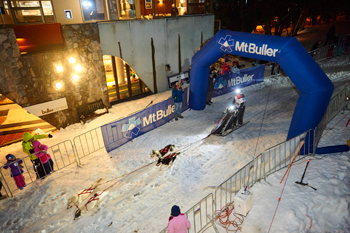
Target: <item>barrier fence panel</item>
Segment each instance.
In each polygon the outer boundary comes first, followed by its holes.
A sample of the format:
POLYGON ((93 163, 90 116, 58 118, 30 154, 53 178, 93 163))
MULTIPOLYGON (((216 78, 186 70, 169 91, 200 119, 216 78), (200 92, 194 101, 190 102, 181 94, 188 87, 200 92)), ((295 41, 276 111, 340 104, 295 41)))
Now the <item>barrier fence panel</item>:
POLYGON ((349 46, 341 41, 341 42, 335 44, 327 45, 317 49, 310 51, 309 54, 313 57, 315 61, 319 61, 336 56, 349 54, 350 51, 349 46))
MULTIPOLYGON (((17 185, 13 176, 19 175, 23 177, 26 185, 34 183, 37 179, 37 175, 32 162, 29 156, 24 157, 16 159, 15 161, 10 161, 0 168, 1 175, 2 179, 2 183, 4 184, 4 188, 6 192, 9 196, 13 197, 13 193, 19 189, 17 185)), ((46 155, 46 159, 44 161, 49 159, 49 154, 53 162, 53 167, 48 163, 45 165, 50 167, 50 170, 60 170, 69 165, 73 163, 77 163, 72 142, 70 140, 66 140, 66 141, 59 143, 48 148, 47 152, 45 151, 40 151, 31 155, 36 155, 44 153, 41 159, 42 161, 46 155)), ((41 166, 44 175, 40 178, 44 178, 47 176, 44 165, 42 163, 41 165, 37 164, 37 166, 41 166)))
POLYGON ((80 163, 80 159, 101 149, 105 148, 105 147, 102 134, 101 127, 100 127, 93 129, 75 137, 73 138, 74 145, 78 159, 79 164, 80 163))
MULTIPOLYGON (((191 228, 186 231, 189 233, 196 233, 212 224, 213 222, 212 218, 215 212, 213 206, 213 195, 214 194, 210 193, 200 201, 184 213, 188 219, 191 223, 191 228)), ((160 233, 167 233, 167 227, 163 229, 160 233)))
POLYGON ((70 140, 66 140, 62 142, 53 146, 49 147, 47 153, 50 154, 52 159, 54 163, 54 170, 59 170, 73 163, 78 163, 74 150, 73 144, 70 140))
POLYGON ((322 136, 323 132, 327 125, 340 111, 346 109, 344 108, 349 108, 350 104, 350 100, 348 100, 348 97, 350 97, 350 84, 344 87, 339 93, 332 97, 330 101, 326 112, 316 129, 315 143, 314 143, 316 148, 322 136))

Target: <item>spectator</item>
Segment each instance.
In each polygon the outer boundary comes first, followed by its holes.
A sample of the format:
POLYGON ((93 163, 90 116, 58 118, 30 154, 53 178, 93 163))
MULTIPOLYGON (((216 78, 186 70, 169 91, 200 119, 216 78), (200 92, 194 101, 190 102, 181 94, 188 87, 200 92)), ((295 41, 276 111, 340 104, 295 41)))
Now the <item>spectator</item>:
POLYGON ((182 114, 181 116, 182 100, 182 95, 184 92, 181 87, 181 84, 178 82, 176 82, 174 89, 172 91, 172 98, 174 99, 175 105, 175 119, 177 122, 178 118, 183 118, 182 114))
POLYGON ((17 186, 20 190, 23 190, 23 186, 24 188, 26 186, 23 175, 22 176, 23 170, 22 171, 23 166, 21 165, 20 165, 23 161, 20 159, 16 159, 16 158, 14 155, 10 154, 7 155, 6 156, 7 162, 4 166, 4 169, 6 169, 10 168, 11 172, 11 177, 13 177, 17 186))
POLYGON ((310 51, 312 51, 318 49, 320 44, 321 44, 321 40, 318 40, 318 41, 314 43, 310 51))
POLYGON ((211 100, 213 96, 214 90, 214 74, 210 74, 209 76, 208 83, 207 95, 207 99, 206 103, 207 105, 211 105, 212 104, 211 100))
POLYGON ((230 69, 229 64, 228 66, 228 61, 223 64, 221 74, 224 75, 228 73, 229 73, 230 69))
POLYGON ((335 25, 333 24, 331 24, 331 26, 328 31, 326 35, 327 38, 324 44, 325 47, 329 42, 331 40, 333 40, 333 38, 336 32, 335 25))
POLYGON ((318 41, 314 43, 310 51, 311 53, 310 54, 313 58, 314 56, 315 54, 316 56, 317 51, 314 50, 318 49, 320 44, 321 44, 321 40, 318 40, 318 41))
POLYGON ((228 62, 229 60, 229 55, 227 54, 225 54, 225 62, 228 62))
POLYGON ((255 59, 253 63, 252 62, 252 66, 258 66, 259 64, 259 60, 255 59))
POLYGON ((235 62, 233 62, 233 66, 231 71, 233 72, 231 73, 237 73, 235 74, 240 73, 240 69, 237 67, 237 63, 235 62))
POLYGON ((245 64, 240 65, 239 62, 239 60, 236 60, 232 63, 236 62, 237 64, 237 68, 241 69, 241 68, 245 67, 245 64))
POLYGON ((50 175, 51 172, 54 172, 53 166, 54 164, 51 158, 50 154, 47 153, 48 147, 48 146, 42 144, 38 141, 34 141, 33 144, 35 155, 40 158, 40 160, 43 165, 45 172, 46 175, 50 175))
POLYGON ((178 10, 175 5, 176 4, 172 4, 171 16, 177 16, 179 14, 178 10))
POLYGON ((187 228, 188 230, 191 226, 191 223, 183 213, 181 213, 180 208, 176 205, 174 205, 171 210, 171 216, 169 217, 168 228, 168 233, 187 233, 187 228))
POLYGON ((52 138, 52 134, 34 135, 34 136, 27 132, 23 134, 22 150, 28 155, 33 164, 34 170, 38 179, 40 178, 44 178, 45 176, 45 172, 42 164, 39 158, 34 154, 32 153, 35 153, 34 150, 32 143, 37 140, 43 138, 52 138))

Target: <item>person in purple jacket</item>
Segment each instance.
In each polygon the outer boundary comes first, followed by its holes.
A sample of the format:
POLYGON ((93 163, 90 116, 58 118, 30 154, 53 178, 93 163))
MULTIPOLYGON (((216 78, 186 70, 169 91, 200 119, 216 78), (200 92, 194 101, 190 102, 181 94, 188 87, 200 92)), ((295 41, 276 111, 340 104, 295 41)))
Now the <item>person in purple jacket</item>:
POLYGON ((20 165, 23 161, 19 159, 15 159, 17 158, 14 155, 10 154, 7 155, 6 156, 7 162, 4 167, 4 169, 6 169, 10 168, 11 172, 11 177, 13 177, 18 188, 22 190, 26 185, 24 180, 24 176, 22 175, 23 171, 22 169, 23 167, 24 166, 20 165))
POLYGON ((191 226, 191 224, 190 222, 185 215, 181 213, 180 208, 176 205, 174 205, 171 210, 171 217, 169 218, 168 229, 168 233, 187 233, 187 228, 188 230, 191 226))

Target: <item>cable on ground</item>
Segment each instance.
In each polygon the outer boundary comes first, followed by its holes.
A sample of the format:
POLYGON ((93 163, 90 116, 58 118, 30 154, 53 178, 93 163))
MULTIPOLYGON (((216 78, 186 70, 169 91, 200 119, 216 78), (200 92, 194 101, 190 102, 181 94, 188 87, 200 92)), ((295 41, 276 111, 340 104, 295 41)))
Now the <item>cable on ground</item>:
POLYGON ((239 231, 242 232, 242 229, 240 225, 242 225, 244 220, 243 216, 239 215, 240 214, 233 213, 233 216, 236 217, 232 220, 229 219, 229 217, 234 209, 234 207, 233 203, 228 203, 220 210, 216 210, 213 215, 213 219, 218 219, 221 224, 225 226, 225 229, 227 233, 229 232, 233 232, 235 233, 239 231), (232 226, 230 230, 230 228, 231 224, 232 226))

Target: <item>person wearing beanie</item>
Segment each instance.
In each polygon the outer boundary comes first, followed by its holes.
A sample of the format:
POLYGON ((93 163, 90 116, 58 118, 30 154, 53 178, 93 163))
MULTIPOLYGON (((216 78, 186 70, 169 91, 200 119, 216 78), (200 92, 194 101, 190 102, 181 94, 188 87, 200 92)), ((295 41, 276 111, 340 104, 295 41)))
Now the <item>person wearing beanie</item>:
POLYGON ((3 168, 6 169, 10 168, 11 173, 11 177, 13 177, 15 182, 17 186, 22 191, 24 186, 25 188, 26 184, 24 180, 24 176, 21 174, 25 171, 22 170, 23 166, 21 165, 23 161, 21 159, 17 159, 14 155, 10 154, 9 154, 7 155, 6 156, 7 162, 3 168))
POLYGON ((187 228, 188 230, 191 226, 191 223, 183 213, 181 213, 179 206, 175 205, 174 205, 171 210, 171 215, 169 219, 168 226, 168 233, 187 233, 187 228))
POLYGON ((54 137, 50 134, 34 135, 33 135, 27 132, 23 134, 22 151, 27 154, 33 164, 34 171, 36 172, 36 175, 38 179, 41 178, 45 178, 46 174, 44 170, 43 164, 42 164, 40 160, 34 153, 33 142, 39 139, 44 138, 50 138, 54 137))

